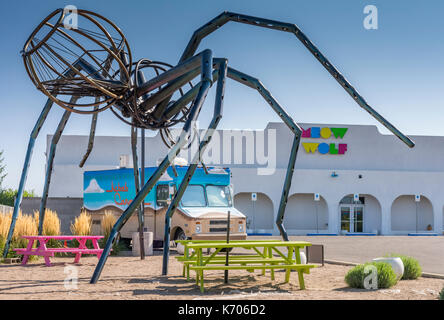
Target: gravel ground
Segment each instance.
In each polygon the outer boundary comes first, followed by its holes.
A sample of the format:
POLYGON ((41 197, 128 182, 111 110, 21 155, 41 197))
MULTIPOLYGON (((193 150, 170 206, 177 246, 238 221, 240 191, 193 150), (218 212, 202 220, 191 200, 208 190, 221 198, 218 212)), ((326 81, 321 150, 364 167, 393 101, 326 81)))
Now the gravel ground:
POLYGON ((271 281, 269 274, 262 276, 259 270, 252 274, 245 271, 230 271, 229 284, 223 284, 223 271, 210 271, 205 274, 205 293, 201 294, 194 281, 188 281, 182 277, 182 265, 171 255, 169 276, 161 276, 162 255, 156 251, 154 256, 149 256, 143 261, 136 257, 109 257, 98 284, 90 285, 89 281, 97 262, 97 257, 83 257, 80 264, 73 264, 73 258, 52 258, 53 267, 46 267, 41 259, 25 266, 0 264, 0 299, 85 299, 89 300, 104 299, 175 299, 233 299, 237 300, 248 299, 388 299, 437 299, 439 292, 444 286, 444 279, 419 278, 418 280, 402 281, 390 289, 369 291, 348 288, 344 280, 345 273, 352 267, 328 264, 323 267, 312 269, 311 274, 304 275, 307 290, 299 290, 297 274, 292 272, 290 283, 284 283, 285 272, 276 271, 276 280, 271 281), (78 275, 77 288, 65 288, 64 281, 73 266, 78 275))

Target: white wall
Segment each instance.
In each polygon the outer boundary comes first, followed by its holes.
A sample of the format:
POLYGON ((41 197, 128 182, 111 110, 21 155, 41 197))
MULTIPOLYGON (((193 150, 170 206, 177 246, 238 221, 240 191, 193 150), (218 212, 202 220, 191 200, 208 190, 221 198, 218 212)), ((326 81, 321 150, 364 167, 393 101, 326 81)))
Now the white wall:
POLYGON ((262 193, 257 193, 257 197, 256 201, 251 201, 251 193, 242 192, 235 195, 234 200, 234 206, 243 213, 247 216, 247 228, 253 232, 264 232, 268 233, 273 232, 274 226, 274 222, 273 215, 274 217, 273 204, 271 199, 262 193))
POLYGON ((365 198, 364 221, 364 232, 370 233, 376 230, 381 234, 381 221, 382 223, 381 207, 378 200, 374 196, 370 195, 363 195, 365 198))
MULTIPOLYGON (((328 232, 339 233, 339 201, 348 194, 370 195, 375 198, 368 197, 365 218, 365 231, 370 232, 377 228, 383 234, 406 233, 392 229, 392 224, 398 229, 397 219, 392 220, 392 204, 398 196, 420 194, 429 199, 432 206, 428 209, 429 221, 431 209, 433 230, 441 235, 443 228, 443 218, 444 198, 441 191, 444 187, 444 137, 412 136, 417 145, 411 150, 392 135, 382 135, 375 126, 367 126, 320 124, 319 127, 347 127, 348 131, 343 139, 324 139, 303 138, 301 142, 321 142, 348 143, 348 151, 342 155, 308 153, 300 146, 289 195, 320 193, 326 204, 328 227, 328 232), (331 177, 333 171, 337 173, 337 177, 331 177)), ((256 192, 265 194, 271 201, 273 213, 273 233, 279 234, 274 224, 278 209, 292 141, 292 134, 283 123, 269 123, 265 130, 256 132, 235 130, 228 132, 237 137, 244 137, 241 161, 233 163, 236 158, 231 154, 231 160, 222 158, 228 148, 222 144, 223 132, 218 130, 218 135, 212 142, 212 148, 219 157, 219 165, 231 167, 235 194, 256 192), (275 159, 268 159, 276 164, 275 170, 268 175, 260 175, 257 168, 266 167, 256 155, 251 159, 251 152, 258 150, 257 140, 262 135, 266 137, 265 154, 276 150, 275 159), (267 140, 270 130, 275 130, 276 136, 275 144, 267 140)), ((62 136, 59 143, 57 154, 55 158, 50 197, 82 197, 83 171, 116 168, 119 164, 119 155, 124 154, 131 154, 130 137, 96 137, 93 150, 83 170, 78 165, 87 147, 88 136, 62 136)), ((146 151, 147 166, 156 165, 156 161, 168 152, 158 136, 147 138, 146 151)), ((305 220, 300 223, 293 222, 297 228, 305 228, 305 220)), ((304 128, 316 126, 316 124, 300 124, 304 128)), ((47 136, 48 148, 51 141, 51 136, 47 136)), ((190 153, 182 152, 180 156, 185 157, 190 153)))
POLYGON ((328 231, 328 209, 325 201, 322 197, 319 202, 314 202, 314 194, 293 194, 288 199, 284 220, 284 226, 289 234, 312 233, 317 232, 318 230, 323 232, 328 231))
POLYGON ((404 195, 399 197, 393 202, 392 209, 392 231, 416 232, 416 224, 419 232, 426 231, 429 224, 433 227, 433 210, 432 205, 426 197, 422 196, 420 202, 416 203, 413 195, 404 195))

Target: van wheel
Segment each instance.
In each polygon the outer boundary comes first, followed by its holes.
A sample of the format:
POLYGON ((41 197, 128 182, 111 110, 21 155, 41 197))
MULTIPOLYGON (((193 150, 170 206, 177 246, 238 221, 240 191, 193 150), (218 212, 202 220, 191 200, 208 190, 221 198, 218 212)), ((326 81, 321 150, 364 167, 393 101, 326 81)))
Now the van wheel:
MULTIPOLYGON (((178 229, 175 234, 174 240, 187 240, 187 238, 183 230, 182 229, 178 229)), ((175 242, 176 245, 176 249, 179 254, 184 254, 184 247, 182 244, 175 242)))

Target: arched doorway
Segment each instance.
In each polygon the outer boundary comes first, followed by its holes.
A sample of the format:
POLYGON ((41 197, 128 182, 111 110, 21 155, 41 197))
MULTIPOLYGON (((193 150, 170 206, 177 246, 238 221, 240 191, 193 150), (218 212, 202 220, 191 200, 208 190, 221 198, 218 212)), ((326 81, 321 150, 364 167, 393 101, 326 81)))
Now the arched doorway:
POLYGON ((339 209, 340 229, 341 233, 368 233, 377 234, 381 232, 382 216, 380 203, 374 196, 367 194, 360 194, 357 200, 354 195, 350 194, 345 196, 340 200, 339 209))
POLYGON ((289 234, 300 234, 322 232, 326 232, 328 229, 328 210, 326 200, 320 196, 319 201, 315 201, 314 194, 310 193, 311 194, 293 194, 288 199, 283 223, 285 228, 289 234))
POLYGON ((252 193, 242 192, 244 193, 239 193, 234 196, 234 207, 247 216, 247 233, 252 234, 268 234, 273 232, 274 221, 273 208, 273 204, 270 198, 263 193, 256 193, 256 198, 252 197, 252 193))
POLYGON ((391 225, 392 231, 405 232, 420 232, 433 230, 433 208, 429 199, 422 195, 415 201, 415 195, 402 195, 397 197, 392 204, 391 211, 391 225))

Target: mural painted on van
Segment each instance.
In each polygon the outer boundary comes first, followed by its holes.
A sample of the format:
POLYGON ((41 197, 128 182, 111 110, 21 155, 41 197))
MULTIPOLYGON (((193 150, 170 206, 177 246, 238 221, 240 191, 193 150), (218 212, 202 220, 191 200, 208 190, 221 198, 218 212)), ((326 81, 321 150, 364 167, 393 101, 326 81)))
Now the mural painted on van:
MULTIPOLYGON (((109 206, 115 207, 123 211, 127 208, 134 198, 136 194, 135 190, 134 171, 131 167, 112 170, 90 171, 84 171, 84 184, 83 188, 84 202, 84 207, 89 210, 94 211, 100 210, 109 206)), ((230 185, 230 168, 208 168, 208 174, 206 174, 203 168, 197 168, 195 173, 190 181, 190 185, 197 184, 204 186, 208 184, 215 185, 230 185)), ((175 167, 175 173, 172 167, 169 167, 156 184, 165 184, 178 188, 189 166, 175 167)), ((154 187, 144 200, 144 206, 155 208, 156 204, 155 193, 154 187)), ((157 168, 155 167, 145 168, 145 182, 148 180, 157 168)))

